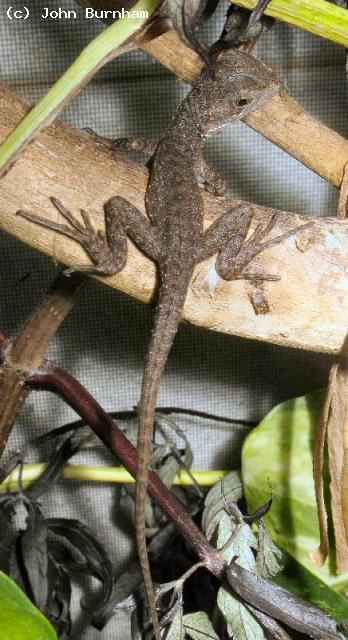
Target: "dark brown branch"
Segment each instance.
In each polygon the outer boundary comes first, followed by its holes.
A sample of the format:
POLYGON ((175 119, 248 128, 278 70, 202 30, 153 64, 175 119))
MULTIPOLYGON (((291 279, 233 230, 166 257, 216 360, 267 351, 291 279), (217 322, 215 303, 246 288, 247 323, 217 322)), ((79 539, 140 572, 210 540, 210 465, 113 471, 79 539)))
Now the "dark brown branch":
MULTIPOLYGON (((29 389, 51 391, 59 396, 76 411, 85 424, 89 426, 108 448, 117 456, 133 477, 136 477, 137 464, 136 455, 136 450, 116 424, 82 385, 74 378, 62 370, 47 362, 37 371, 29 373, 26 379, 25 386, 29 389)), ((206 563, 207 568, 217 576, 221 577, 225 570, 225 566, 217 551, 210 546, 209 542, 187 513, 181 503, 166 487, 155 473, 150 470, 148 492, 158 505, 173 522, 177 529, 196 552, 199 558, 206 563)), ((6 343, 6 333, 0 328, 0 350, 6 343)))
MULTIPOLYGON (((66 372, 46 362, 40 369, 30 375, 27 380, 27 384, 33 389, 50 391, 61 397, 91 428, 102 441, 120 460, 133 477, 136 477, 137 465, 136 450, 111 418, 80 383, 66 372)), ((151 471, 149 477, 148 492, 157 504, 172 521, 179 532, 192 547, 200 559, 214 575, 221 577, 225 570, 225 564, 217 551, 211 546, 206 538, 187 513, 181 502, 170 492, 155 473, 151 471)))

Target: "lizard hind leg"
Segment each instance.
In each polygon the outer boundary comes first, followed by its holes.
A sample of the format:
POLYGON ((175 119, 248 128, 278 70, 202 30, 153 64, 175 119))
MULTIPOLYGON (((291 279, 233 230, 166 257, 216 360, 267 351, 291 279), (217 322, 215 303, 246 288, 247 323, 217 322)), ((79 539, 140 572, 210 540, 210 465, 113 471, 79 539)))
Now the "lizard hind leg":
POLYGON ((256 281, 275 281, 280 280, 280 276, 258 272, 252 272, 245 269, 253 260, 257 255, 269 248, 278 244, 304 230, 312 226, 314 222, 309 222, 294 228, 275 237, 269 238, 269 235, 275 226, 279 217, 279 213, 274 213, 266 225, 258 224, 248 239, 243 242, 237 254, 231 251, 231 247, 228 243, 220 252, 216 262, 216 269, 220 276, 227 280, 238 279, 242 279, 256 281))
POLYGON ((279 276, 254 272, 244 271, 250 262, 260 253, 266 249, 279 243, 303 230, 312 226, 313 222, 306 223, 273 238, 266 239, 275 226, 278 219, 279 213, 273 214, 267 224, 257 224, 250 237, 246 240, 253 216, 252 208, 245 205, 239 205, 221 216, 205 233, 201 260, 218 253, 216 261, 216 270, 220 277, 226 280, 240 279, 257 280, 280 280, 279 276))

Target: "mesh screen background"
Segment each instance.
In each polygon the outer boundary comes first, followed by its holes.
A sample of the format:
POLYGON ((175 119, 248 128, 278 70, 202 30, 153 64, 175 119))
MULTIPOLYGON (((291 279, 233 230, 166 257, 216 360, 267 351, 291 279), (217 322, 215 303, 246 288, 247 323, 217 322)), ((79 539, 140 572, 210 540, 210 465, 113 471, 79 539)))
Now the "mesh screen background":
MULTIPOLYGON (((160 392, 159 403, 188 407, 246 420, 257 420, 280 401, 306 392, 325 383, 331 360, 328 356, 298 351, 226 336, 182 325, 172 350, 160 392)), ((93 394, 106 410, 124 410, 136 405, 139 397, 143 362, 153 314, 153 309, 92 281, 48 349, 48 356, 79 379, 93 394)), ((89 126, 109 137, 136 135, 160 138, 173 111, 188 89, 160 65, 140 52, 135 52, 107 65, 60 118, 78 127, 89 126)), ((338 193, 333 187, 242 124, 237 124, 209 141, 205 155, 229 182, 232 194, 266 205, 310 215, 335 215, 338 193)), ((60 0, 61 9, 76 9, 80 16, 75 20, 42 20, 41 15, 44 5, 56 8, 55 4, 36 0, 26 2, 32 15, 25 22, 8 20, 5 10, 8 4, 0 0, 1 59, 0 75, 30 101, 38 101, 88 42, 105 27, 96 20, 85 20, 83 13, 72 0, 60 0)), ((256 53, 285 77, 291 94, 312 113, 343 135, 347 134, 347 87, 345 75, 345 52, 341 47, 277 23, 257 47, 256 53)), ((121 570, 134 550, 134 534, 118 506, 119 489, 109 486, 60 482, 44 501, 45 514, 80 518, 92 528, 106 546, 116 566, 121 570)), ((50 260, 2 232, 0 236, 0 290, 1 324, 9 334, 17 330, 54 277, 57 268, 50 260)), ((182 419, 178 422, 187 432, 195 454, 194 468, 234 469, 239 467, 241 445, 247 429, 199 419, 182 419)), ((9 450, 17 448, 34 435, 75 419, 75 414, 57 399, 47 394, 32 394, 24 406, 10 440, 9 450)), ((73 637, 120 640, 130 635, 119 617, 100 633, 94 630, 85 631, 82 620, 73 637)), ((76 462, 111 463, 112 457, 97 447, 77 457, 76 462)), ((221 31, 227 2, 206 29, 210 38, 221 31)))

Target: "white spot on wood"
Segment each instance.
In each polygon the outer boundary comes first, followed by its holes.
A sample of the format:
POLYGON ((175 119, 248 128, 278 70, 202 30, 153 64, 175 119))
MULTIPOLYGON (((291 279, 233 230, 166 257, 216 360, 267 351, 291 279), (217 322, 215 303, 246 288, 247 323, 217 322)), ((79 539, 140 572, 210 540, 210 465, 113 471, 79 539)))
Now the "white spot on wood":
POLYGON ((342 248, 342 244, 341 243, 337 238, 337 237, 330 232, 326 234, 325 239, 325 247, 330 249, 341 248, 342 248))
POLYGON ((215 268, 215 263, 212 263, 206 275, 204 280, 207 285, 208 285, 209 293, 210 296, 213 297, 214 291, 221 279, 217 272, 215 268))
POLYGON ((348 290, 348 277, 343 277, 345 278, 342 278, 339 284, 339 288, 344 290, 348 290))

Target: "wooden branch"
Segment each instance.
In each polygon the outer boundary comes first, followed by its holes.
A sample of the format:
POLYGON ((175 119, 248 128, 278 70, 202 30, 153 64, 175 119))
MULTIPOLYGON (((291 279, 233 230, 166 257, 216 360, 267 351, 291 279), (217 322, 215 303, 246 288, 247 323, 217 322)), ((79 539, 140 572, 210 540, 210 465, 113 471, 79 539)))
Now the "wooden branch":
MULTIPOLYGON (((103 409, 86 389, 76 379, 66 372, 54 366, 52 362, 46 360, 38 370, 22 371, 26 378, 23 384, 27 390, 50 391, 57 395, 67 403, 94 432, 110 451, 114 453, 131 475, 136 479, 137 471, 137 457, 136 448, 129 441, 117 424, 103 409)), ((224 560, 217 550, 211 546, 209 541, 191 518, 182 503, 164 484, 158 475, 150 469, 147 489, 149 494, 195 551, 208 570, 218 577, 222 577, 225 570, 225 564, 224 560)), ((0 353, 6 346, 6 335, 0 327, 0 353)), ((2 470, 7 467, 7 473, 10 465, 6 465, 2 470)), ((19 464, 17 458, 15 465, 19 464)))
POLYGON ((76 299, 87 280, 82 274, 75 274, 69 279, 60 273, 47 293, 35 308, 18 335, 5 341, 3 333, 0 329, 0 458, 6 445, 10 433, 19 412, 30 390, 25 384, 27 377, 41 365, 47 347, 50 341, 71 309, 76 299))
MULTIPOLYGON (((297 101, 286 95, 275 97, 264 105, 260 111, 255 111, 247 117, 245 121, 248 125, 335 186, 340 187, 343 179, 344 168, 348 161, 348 141, 305 111, 297 101)), ((196 79, 202 68, 202 62, 197 53, 187 47, 180 39, 176 32, 171 30, 152 41, 143 45, 142 49, 185 81, 191 83, 196 79)))
MULTIPOLYGON (((225 282, 216 277, 213 259, 199 265, 195 272, 184 309, 183 319, 200 326, 230 334, 306 349, 334 353, 339 352, 345 336, 348 311, 348 286, 345 270, 347 266, 348 232, 347 222, 334 219, 317 219, 312 228, 264 252, 257 261, 266 273, 282 275, 279 282, 267 282, 254 298, 266 296, 271 311, 265 315, 256 315, 250 300, 253 294, 253 286, 245 281, 225 282)), ((35 248, 68 265, 86 264, 87 257, 77 243, 54 232, 37 226, 15 215, 16 210, 24 208, 56 220, 60 217, 49 201, 49 197, 55 196, 76 213, 81 207, 91 212, 98 228, 104 228, 102 206, 113 195, 123 195, 144 213, 144 195, 148 177, 146 169, 126 159, 114 156, 101 145, 96 145, 88 134, 57 123, 49 128, 26 151, 16 165, 0 183, 0 227, 35 248)), ((126 268, 118 275, 101 281, 143 301, 152 300, 155 286, 155 266, 130 243, 129 259, 126 268)), ((23 115, 25 108, 15 92, 2 84, 0 88, 0 141, 23 115)), ((207 224, 224 211, 231 207, 236 201, 204 195, 207 224)), ((277 225, 277 234, 302 224, 309 218, 283 212, 277 225)), ((254 205, 255 223, 268 220, 271 214, 270 210, 254 205)))

